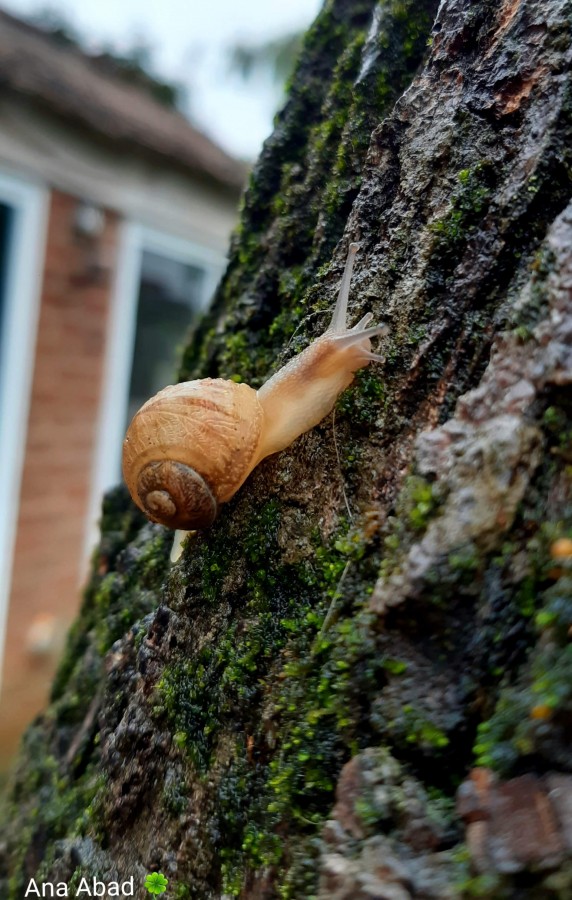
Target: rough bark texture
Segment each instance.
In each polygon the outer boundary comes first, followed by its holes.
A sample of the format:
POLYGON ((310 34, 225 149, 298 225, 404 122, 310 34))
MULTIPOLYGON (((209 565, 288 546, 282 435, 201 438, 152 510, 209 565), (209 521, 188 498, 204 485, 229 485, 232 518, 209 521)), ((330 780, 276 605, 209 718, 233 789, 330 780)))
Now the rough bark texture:
POLYGON ((4 897, 20 898, 30 877, 78 885, 81 876, 112 880, 135 874, 140 898, 145 872, 159 869, 170 880, 167 896, 200 900, 225 897, 339 900, 484 897, 572 897, 572 495, 572 204, 571 3, 567 0, 446 0, 442 3, 387 0, 332 0, 309 32, 286 106, 252 176, 228 270, 210 315, 184 358, 182 375, 238 377, 255 385, 325 328, 350 238, 362 242, 351 293, 356 320, 370 309, 392 327, 384 343, 386 362, 361 371, 329 420, 259 467, 209 531, 191 540, 179 565, 168 568, 169 534, 142 521, 120 490, 107 497, 94 572, 46 713, 27 733, 6 801, 4 897))

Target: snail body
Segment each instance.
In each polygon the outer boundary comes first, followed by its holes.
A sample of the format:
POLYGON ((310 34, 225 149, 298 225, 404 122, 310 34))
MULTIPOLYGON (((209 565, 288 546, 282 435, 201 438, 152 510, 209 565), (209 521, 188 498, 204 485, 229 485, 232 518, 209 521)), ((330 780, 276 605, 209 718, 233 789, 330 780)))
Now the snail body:
POLYGON ((215 519, 220 505, 231 498, 262 459, 289 446, 298 436, 312 428, 331 412, 339 395, 352 381, 358 369, 382 358, 371 351, 371 337, 388 332, 385 325, 366 328, 373 316, 370 312, 350 330, 346 323, 350 280, 358 244, 351 244, 332 321, 325 333, 283 367, 257 391, 245 384, 210 378, 185 382, 165 388, 143 405, 131 422, 123 444, 123 467, 124 477, 134 502, 151 520, 175 529, 196 529, 208 527, 215 519))

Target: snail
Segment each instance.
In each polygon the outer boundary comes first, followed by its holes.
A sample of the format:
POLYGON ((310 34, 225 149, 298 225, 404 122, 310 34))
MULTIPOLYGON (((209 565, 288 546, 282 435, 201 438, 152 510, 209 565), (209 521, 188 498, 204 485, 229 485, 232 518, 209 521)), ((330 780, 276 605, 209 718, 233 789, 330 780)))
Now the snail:
MULTIPOLYGON (((184 531, 207 528, 215 520, 220 504, 229 501, 262 459, 287 447, 300 435, 313 427, 331 412, 340 393, 351 384, 357 369, 384 358, 371 351, 370 338, 387 333, 387 325, 367 327, 374 315, 367 313, 352 329, 346 325, 350 280, 359 244, 351 243, 332 320, 324 333, 277 372, 257 391, 245 384, 221 379, 206 378, 166 387, 143 405, 130 424, 123 445, 123 474, 133 500, 151 521, 184 531)), ((182 534, 174 541, 180 550, 182 534)))

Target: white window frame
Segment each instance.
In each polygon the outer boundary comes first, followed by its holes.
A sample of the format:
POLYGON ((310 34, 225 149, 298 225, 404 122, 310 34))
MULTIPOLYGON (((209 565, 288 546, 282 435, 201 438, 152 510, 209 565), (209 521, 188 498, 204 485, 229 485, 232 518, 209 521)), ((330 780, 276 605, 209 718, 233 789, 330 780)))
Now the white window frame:
POLYGON ((151 251, 184 263, 201 267, 206 273, 201 312, 207 308, 226 263, 222 254, 191 241, 149 227, 137 222, 126 220, 121 223, 118 245, 118 261, 109 317, 100 420, 97 437, 85 553, 85 564, 97 540, 102 496, 105 492, 120 482, 120 458, 128 406, 128 399, 135 340, 139 286, 144 251, 151 251))
POLYGON ((0 175, 0 202, 11 207, 14 212, 9 239, 9 254, 6 278, 0 354, 0 526, 0 683, 2 677, 5 640, 12 580, 13 560, 18 518, 22 474, 27 440, 27 433, 44 265, 49 197, 48 188, 1 170, 0 175))

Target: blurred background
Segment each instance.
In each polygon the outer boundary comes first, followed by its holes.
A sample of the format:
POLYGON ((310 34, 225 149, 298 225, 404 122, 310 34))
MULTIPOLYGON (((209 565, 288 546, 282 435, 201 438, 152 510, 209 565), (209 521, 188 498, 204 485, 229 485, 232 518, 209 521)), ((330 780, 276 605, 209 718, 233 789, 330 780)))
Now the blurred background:
POLYGON ((120 480, 121 442, 129 418, 144 400, 175 378, 177 359, 189 328, 209 303, 224 266, 229 237, 249 167, 269 133, 304 32, 319 10, 320 0, 293 0, 284 5, 252 0, 214 0, 210 5, 187 0, 123 0, 87 0, 82 6, 68 0, 46 9, 29 0, 10 0, 0 10, 0 488, 0 772, 7 768, 25 725, 43 708, 67 629, 78 608, 89 556, 96 539, 101 494, 120 480))

